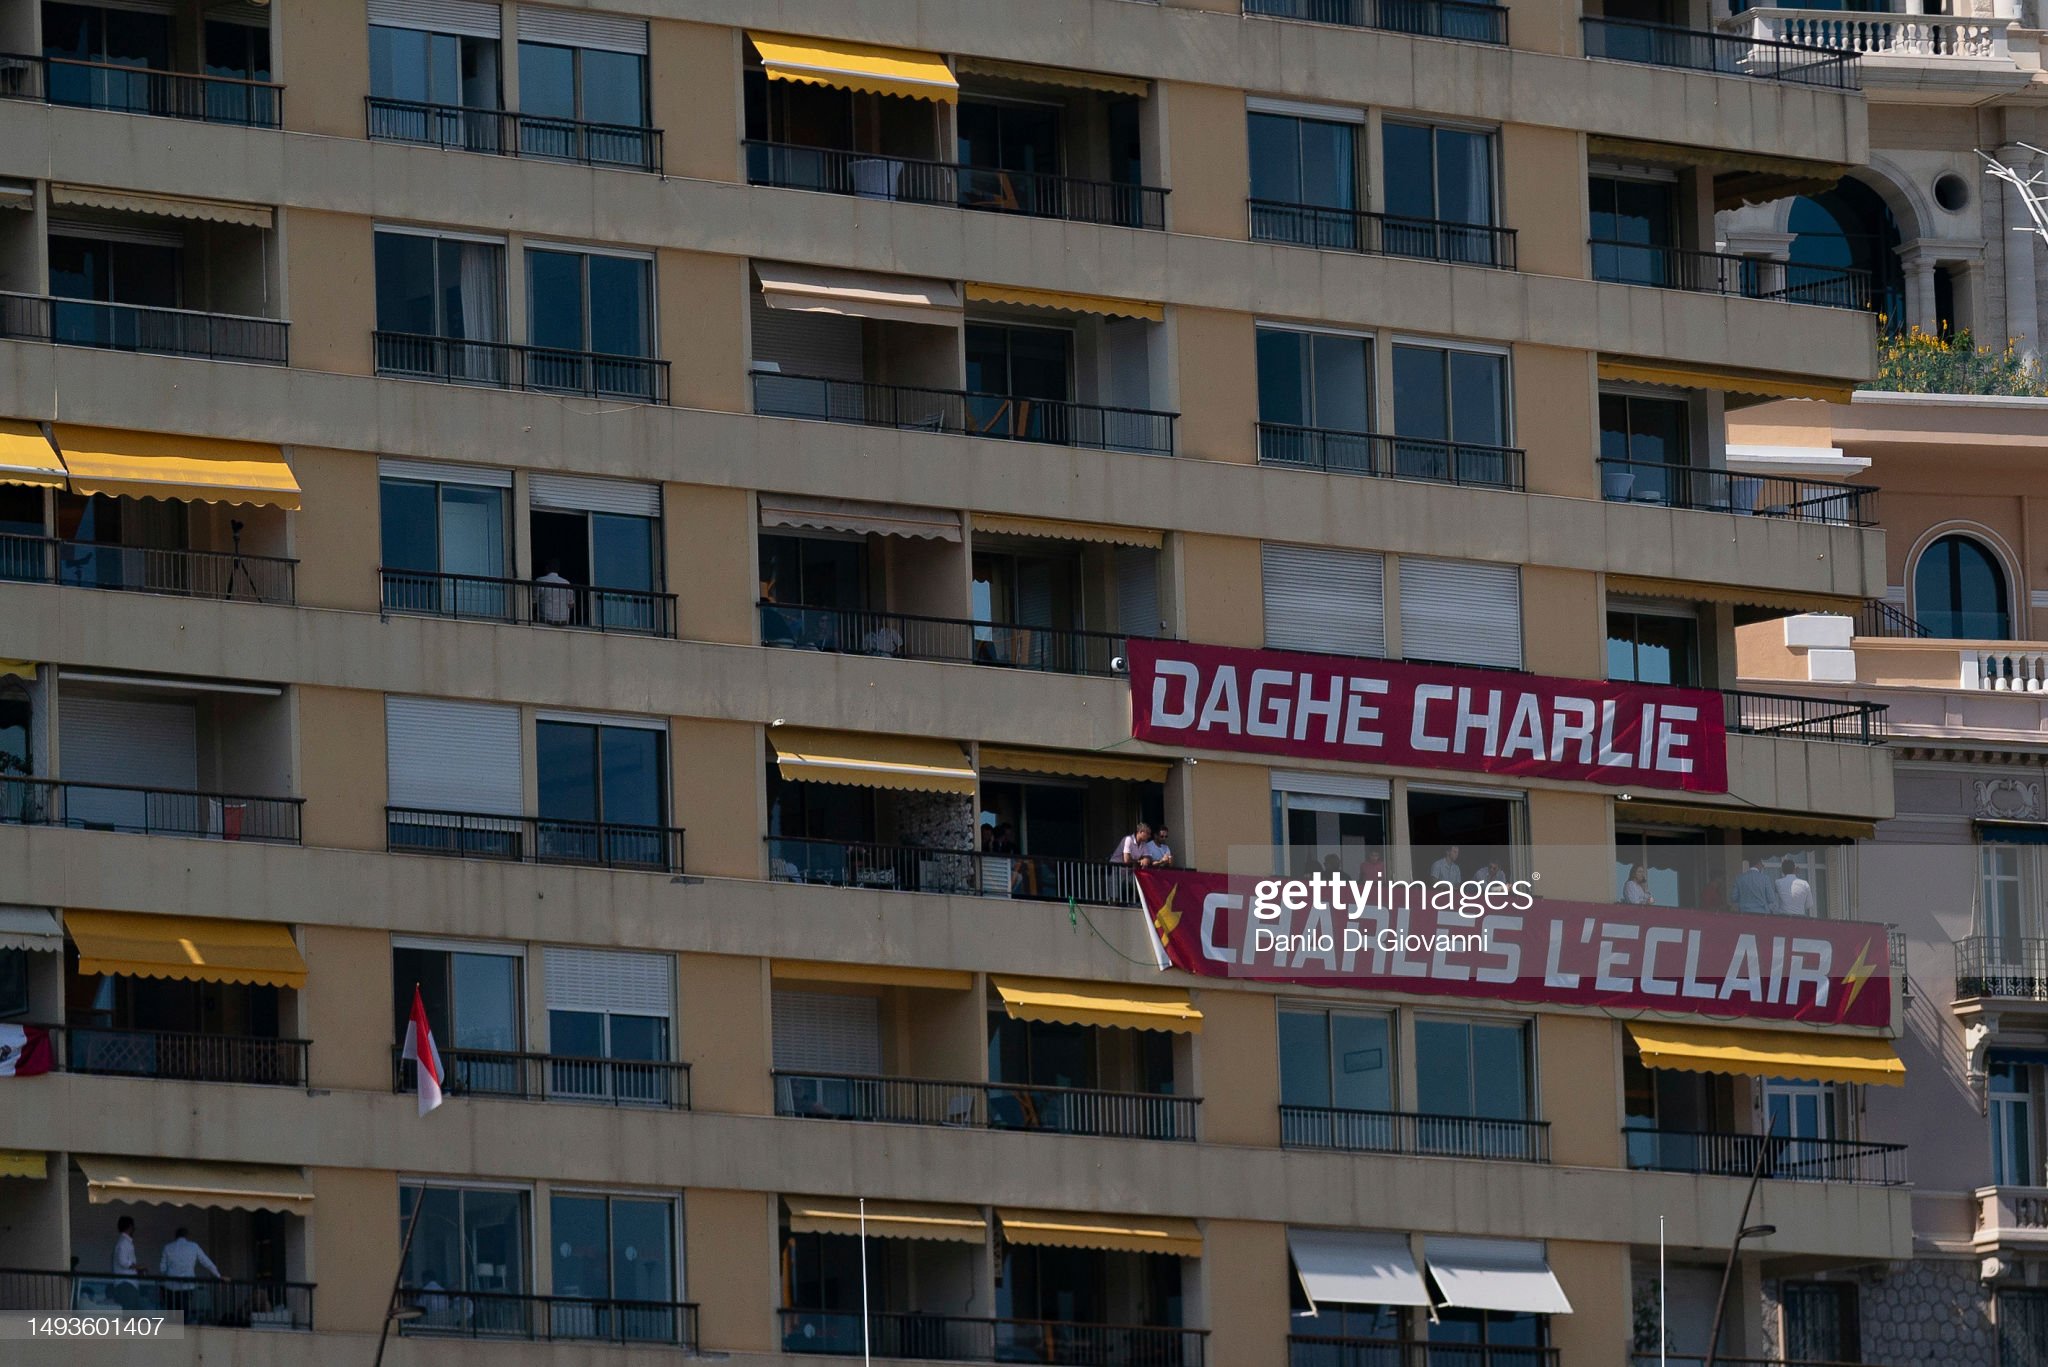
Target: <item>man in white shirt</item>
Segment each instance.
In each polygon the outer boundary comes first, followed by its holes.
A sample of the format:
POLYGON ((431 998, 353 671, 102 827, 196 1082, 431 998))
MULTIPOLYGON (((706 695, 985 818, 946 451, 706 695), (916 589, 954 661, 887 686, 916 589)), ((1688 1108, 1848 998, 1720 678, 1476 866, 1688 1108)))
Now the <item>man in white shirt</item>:
POLYGON ((1812 916, 1815 912, 1816 899, 1810 882, 1797 874, 1797 865, 1789 856, 1780 860, 1779 868, 1781 876, 1776 881, 1782 915, 1812 916))
POLYGON ((545 573, 535 579, 534 602, 537 616, 544 625, 566 625, 571 622, 576 595, 570 581, 561 574, 557 563, 550 562, 545 573))
POLYGON ((1462 882, 1462 871, 1459 861, 1462 850, 1456 844, 1445 848, 1444 854, 1429 867, 1429 881, 1438 884, 1457 884, 1462 882))
POLYGON ((132 1217, 122 1215, 117 1223, 117 1237, 114 1248, 113 1261, 113 1271, 117 1276, 134 1276, 139 1270, 135 1249, 133 1234, 135 1223, 132 1217))
POLYGON ((1149 823, 1140 821, 1136 825, 1133 833, 1122 838, 1111 857, 1110 863, 1134 867, 1150 867, 1157 855, 1157 848, 1152 841, 1152 831, 1149 823))
POLYGON ((197 1289, 192 1279, 200 1267, 216 1279, 224 1280, 218 1268, 196 1242, 191 1239, 186 1228, 180 1227, 175 1232, 173 1240, 164 1247, 160 1256, 159 1272, 166 1280, 163 1289, 167 1307, 180 1311, 187 1322, 191 1322, 195 1309, 201 1311, 201 1319, 206 1318, 204 1299, 195 1294, 197 1289))

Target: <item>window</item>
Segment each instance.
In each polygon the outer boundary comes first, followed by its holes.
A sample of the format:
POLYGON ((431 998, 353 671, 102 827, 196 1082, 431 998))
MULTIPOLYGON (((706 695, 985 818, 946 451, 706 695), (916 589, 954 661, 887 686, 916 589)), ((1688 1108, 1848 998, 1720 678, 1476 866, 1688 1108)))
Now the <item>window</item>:
POLYGON ((1385 780, 1347 778, 1331 774, 1274 774, 1272 795, 1276 844, 1283 858, 1282 872, 1301 878, 1319 870, 1328 871, 1333 860, 1337 871, 1355 879, 1383 875, 1389 835, 1389 785, 1385 780))
POLYGON ((503 243, 380 229, 375 234, 377 365, 381 372, 501 384, 510 378, 507 357, 501 347, 447 345, 452 341, 489 344, 505 341, 504 250, 503 243))
POLYGON ((1253 109, 1248 113, 1251 225, 1253 239, 1352 250, 1363 247, 1358 211, 1361 206, 1358 137, 1362 116, 1348 111, 1330 111, 1339 117, 1312 117, 1253 109))
MULTIPOLYGON (((1541 1360, 1539 1353, 1512 1351, 1543 1348, 1547 1343, 1548 1316, 1530 1313, 1451 1308, 1439 1309, 1429 1323, 1428 1342, 1432 1345, 1483 1345, 1492 1351, 1478 1355, 1478 1360, 1496 1364, 1534 1363, 1541 1360)), ((1471 1362, 1474 1356, 1431 1353, 1430 1361, 1471 1362)))
POLYGON ((555 574, 580 591, 556 585, 535 588, 534 619, 548 625, 595 625, 610 630, 653 632, 674 630, 656 597, 661 581, 661 486, 536 472, 529 476, 531 556, 537 582, 555 574))
POLYGON ((371 94, 376 99, 476 110, 496 110, 502 106, 497 38, 372 24, 369 29, 371 94))
POLYGON ((1935 638, 2003 640, 2011 635, 2008 583, 2000 561, 1983 542, 1963 534, 1951 534, 1938 538, 1920 554, 1914 576, 1914 615, 1935 638))
POLYGON ((1415 1022, 1419 1147, 1425 1152, 1501 1158, 1532 1158, 1536 1155, 1534 1133, 1524 1125, 1487 1123, 1531 1119, 1530 1026, 1525 1022, 1482 1022, 1424 1017, 1415 1022))
MULTIPOLYGON (((226 77, 232 81, 269 82, 272 78, 269 30, 261 24, 208 19, 203 30, 203 66, 207 75, 226 77)), ((207 85, 204 95, 208 120, 267 125, 277 124, 279 115, 276 91, 217 82, 207 85)))
POLYGON ((98 307, 103 304, 129 305, 137 309, 176 308, 187 304, 182 291, 184 253, 177 238, 140 234, 133 238, 89 236, 90 228, 69 230, 54 224, 48 244, 53 337, 64 344, 135 349, 158 331, 135 310, 98 307))
POLYGON ((2048 1291, 2007 1286, 1995 1290, 1999 1367, 2039 1367, 2048 1362, 2048 1291))
POLYGON ((1700 501, 1682 468, 1689 465, 1689 406, 1684 399, 1605 391, 1599 397, 1602 497, 1612 501, 1637 501, 1684 506, 1700 501))
POLYGON ((29 959, 27 950, 16 948, 0 948, 0 1017, 23 1015, 29 1010, 29 959))
POLYGON ((150 94, 154 84, 147 78, 134 78, 115 68, 167 71, 171 68, 172 20, 169 13, 62 3, 45 3, 42 7, 43 55, 54 62, 46 71, 48 97, 51 103, 136 112, 151 112, 150 94))
POLYGON ((1383 125, 1385 204, 1385 250, 1390 254, 1448 261, 1498 265, 1496 242, 1496 181, 1492 133, 1388 120, 1383 125))
POLYGON ((402 1181, 399 1191, 399 1237, 420 1205, 419 1217, 405 1261, 403 1285, 416 1291, 413 1302, 423 1311, 417 1326, 429 1330, 526 1335, 529 1308, 519 1297, 528 1292, 529 1238, 529 1194, 523 1190, 422 1184, 402 1181), (477 1298, 443 1293, 478 1292, 477 1298))
POLYGON ((1401 652, 1404 659, 1519 669, 1523 665, 1520 566, 1404 555, 1399 562, 1401 652))
POLYGON ((1267 648, 1341 654, 1373 658, 1385 655, 1384 563, 1380 554, 1265 543, 1261 553, 1264 637, 1267 648))
POLYGON ((1260 460, 1372 472, 1372 443, 1359 435, 1373 430, 1372 344, 1366 336, 1262 326, 1257 329, 1257 372, 1259 396, 1260 460))
POLYGON ((651 141, 644 131, 648 121, 646 27, 628 22, 619 26, 635 35, 643 51, 625 51, 552 42, 522 40, 518 45, 521 152, 525 154, 640 167, 651 166, 651 141))
POLYGON ((995 102, 963 99, 956 106, 958 160, 962 166, 1000 170, 1030 176, 1058 176, 1062 170, 1061 110, 1056 106, 1016 101, 995 102))
POLYGON ((1499 352, 1398 342, 1393 349, 1394 418, 1393 473, 1408 477, 1499 484, 1520 482, 1500 448, 1510 444, 1507 356, 1499 352))
MULTIPOLYGON (((1278 1013, 1282 1108, 1296 1107, 1350 1111, 1389 1112, 1394 1108, 1392 1017, 1384 1013, 1283 1005, 1278 1013)), ((1330 1123, 1324 1118, 1283 1119, 1289 1129, 1330 1123)))
POLYGON ((653 391, 653 370, 634 360, 653 356, 652 262, 644 258, 568 250, 529 248, 526 252, 529 342, 537 351, 529 361, 529 381, 538 387, 649 397, 653 391))
POLYGON ((1698 687, 1701 682, 1697 618, 1689 612, 1627 606, 1610 608, 1607 614, 1607 676, 1608 680, 1698 687))
POLYGON ((1034 440, 1065 442, 1071 439, 1072 421, 1065 404, 1072 396, 1074 334, 1065 329, 970 322, 965 327, 965 357, 969 420, 974 429, 1034 440))
POLYGON ((1590 234, 1594 278, 1602 281, 1676 288, 1686 282, 1676 273, 1672 250, 1677 244, 1677 198, 1675 181, 1595 175, 1589 181, 1590 234))
POLYGON ((1993 1185, 2037 1187, 2042 1182, 2043 1166, 2037 1150, 2034 1099, 2037 1071, 2033 1065, 1994 1056, 1988 1062, 1988 1090, 1993 1185))
POLYGON ((669 1069, 632 1066, 637 1063, 664 1063, 672 1059, 673 962, 670 956, 620 951, 548 947, 543 954, 545 997, 549 1019, 549 1052, 558 1058, 613 1061, 610 1068, 568 1063, 552 1064, 555 1092, 625 1100, 673 1103, 669 1069))
POLYGON ((553 1296, 569 1300, 555 1306, 552 1338, 586 1337, 633 1342, 675 1342, 679 1337, 675 1203, 668 1199, 557 1191, 550 1197, 550 1237, 553 1244, 553 1296), (564 1334, 565 1320, 573 1332, 564 1334))
POLYGON ((1454 881, 1480 876, 1481 869, 1494 864, 1511 871, 1518 865, 1517 847, 1523 842, 1526 827, 1524 802, 1520 796, 1499 796, 1482 791, 1428 788, 1410 784, 1407 795, 1412 876, 1454 881))
POLYGON ((508 591, 507 510, 511 480, 509 471, 458 471, 419 463, 386 461, 380 464, 380 512, 384 606, 391 610, 499 620, 509 619, 514 604, 508 591))
POLYGON ((1857 1288, 1853 1283, 1807 1282, 1786 1281, 1780 1285, 1783 1320, 1783 1355, 1786 1361, 1853 1362, 1860 1360, 1860 1342, 1857 1288))
POLYGON ((971 604, 975 657, 980 662, 1058 669, 1071 667, 1075 641, 1060 634, 1080 627, 1082 566, 1078 552, 976 551, 972 557, 971 604), (1039 628, 1034 631, 1008 631, 1001 627, 1039 628))
POLYGON ((1616 902, 1632 901, 1627 885, 1634 867, 1641 866, 1645 871, 1642 894, 1650 905, 1721 910, 1721 905, 1710 905, 1705 896, 1714 877, 1712 866, 1721 856, 1720 846, 1708 846, 1698 831, 1642 830, 1617 829, 1615 843, 1614 898, 1616 902))
POLYGON ((669 867, 666 827, 665 730, 646 726, 599 724, 543 718, 535 722, 540 857, 568 862, 656 868, 669 867))
MULTIPOLYGON (((403 1041, 416 986, 444 1064, 450 1090, 523 1095, 523 1072, 517 1060, 505 1056, 519 1053, 524 1042, 522 994, 524 959, 517 952, 436 947, 428 943, 395 943, 393 961, 394 1042, 403 1041)), ((411 1086, 410 1063, 405 1084, 411 1086)))
POLYGON ((2016 845, 1988 843, 1979 846, 1980 877, 1977 932, 1988 941, 1987 961, 2002 964, 2018 964, 2025 961, 2024 942, 2033 936, 2033 920, 2023 896, 2025 884, 2022 866, 2025 849, 2016 845))
POLYGON ((27 776, 34 773, 32 728, 34 715, 34 704, 27 689, 11 677, 0 681, 0 776, 27 776))

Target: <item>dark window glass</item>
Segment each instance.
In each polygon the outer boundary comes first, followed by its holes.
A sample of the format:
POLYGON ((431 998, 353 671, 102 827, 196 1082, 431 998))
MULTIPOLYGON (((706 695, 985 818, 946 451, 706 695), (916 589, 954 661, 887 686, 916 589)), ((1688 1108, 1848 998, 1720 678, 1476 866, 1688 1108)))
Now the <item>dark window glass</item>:
POLYGON ((435 292, 435 239, 411 234, 381 232, 374 234, 377 322, 379 331, 432 335, 439 334, 435 292))
POLYGON ((581 118, 590 122, 638 128, 646 125, 646 61, 641 55, 585 49, 581 51, 581 118))
POLYGON ((586 351, 584 278, 583 269, 584 256, 573 253, 530 249, 526 254, 529 292, 529 340, 532 345, 574 351, 586 351))
POLYGON ((649 263, 640 259, 594 255, 588 257, 590 312, 590 337, 588 349, 602 354, 639 357, 651 356, 651 320, 649 312, 649 263))
POLYGON ((519 45, 519 103, 523 113, 562 119, 578 118, 576 82, 576 49, 522 41, 519 45))
POLYGON ((1686 616, 1610 610, 1607 620, 1608 679, 1620 681, 1698 686, 1700 679, 1697 620, 1686 616))
POLYGON ((28 982, 28 952, 20 949, 0 949, 0 1017, 25 1014, 29 1007, 28 982))
POLYGON ((1964 535, 1948 535, 1937 540, 1921 554, 1915 576, 1914 614, 1933 636, 1946 638, 2000 640, 2010 637, 2011 621, 2007 582, 1998 560, 1980 541, 1964 535))
POLYGON ((382 561, 386 568, 432 573, 440 570, 437 486, 424 482, 392 479, 383 479, 380 486, 382 561))

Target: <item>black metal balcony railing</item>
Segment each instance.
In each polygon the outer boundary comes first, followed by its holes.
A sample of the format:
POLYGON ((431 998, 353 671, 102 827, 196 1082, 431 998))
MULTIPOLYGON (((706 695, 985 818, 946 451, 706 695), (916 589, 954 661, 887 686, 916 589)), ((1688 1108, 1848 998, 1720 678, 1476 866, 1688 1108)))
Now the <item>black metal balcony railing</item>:
POLYGON ((288 323, 275 319, 0 291, 0 337, 102 349, 283 366, 288 360, 288 323))
POLYGON ((1888 737, 1887 704, 1737 690, 1723 690, 1725 728, 1732 733, 1787 736, 1800 739, 1838 741, 1870 745, 1884 745, 1888 737))
POLYGON ((1242 13, 1368 28, 1405 34, 1504 45, 1508 42, 1508 13, 1505 6, 1465 0, 1243 0, 1242 13))
POLYGON ((2048 938, 1977 935, 1955 941, 1957 999, 1986 998, 2008 998, 2048 1003, 2048 938))
POLYGON ((833 886, 1068 902, 1108 906, 1137 906, 1135 883, 1128 867, 1109 863, 1031 855, 1009 855, 845 840, 767 835, 771 879, 833 886))
POLYGON ((1174 453, 1174 412, 1100 406, 1061 400, 1007 396, 758 371, 753 374, 755 412, 763 416, 805 418, 864 425, 1163 455, 1174 453))
POLYGON ((1548 1123, 1542 1121, 1291 1105, 1280 1106, 1282 1146, 1286 1147, 1546 1163, 1550 1157, 1548 1123))
POLYGON ((1448 1343, 1413 1340, 1304 1335, 1289 1335, 1289 1367, 1558 1367, 1560 1356, 1558 1349, 1545 1347, 1448 1343))
POLYGON ((1260 463, 1336 473, 1421 480, 1517 491, 1525 488, 1525 452, 1518 448, 1260 422, 1258 428, 1260 463))
POLYGON ((23 777, 0 777, 0 824, 33 825, 271 843, 299 844, 302 798, 250 796, 23 777))
POLYGON ((1087 180, 1064 176, 750 139, 744 143, 748 180, 755 185, 816 191, 937 206, 955 207, 1141 229, 1163 230, 1167 189, 1128 183, 1087 180))
POLYGON ((685 832, 681 828, 550 817, 503 816, 475 813, 387 806, 387 851, 546 864, 578 865, 675 873, 683 870, 685 832))
POLYGON ((933 617, 858 609, 821 608, 763 602, 758 604, 762 641, 767 646, 887 657, 1013 667, 1060 673, 1111 676, 1124 674, 1130 635, 933 617))
MULTIPOLYGON (((1877 1367, 1866 1359, 1852 1362, 1821 1359, 1734 1357, 1718 1354, 1711 1360, 1715 1367, 1877 1367)), ((1631 1354, 1630 1367, 1708 1367, 1708 1359, 1698 1354, 1636 1352, 1631 1354)))
POLYGON ((283 1330, 312 1330, 314 1284, 271 1279, 193 1277, 177 1278, 129 1273, 118 1277, 97 1273, 0 1269, 0 1311, 94 1316, 161 1315, 189 1326, 283 1330))
POLYGON ((678 597, 669 593, 410 570, 380 568, 381 604, 385 612, 580 629, 675 638, 678 597))
POLYGON ((869 1346, 875 1358, 977 1362, 1024 1362, 1082 1367, 1204 1367, 1207 1331, 1159 1326, 1129 1326, 1026 1319, 987 1319, 915 1312, 870 1311, 864 1318, 859 1311, 778 1310, 782 1352, 858 1356, 869 1346))
POLYGON ((1629 1129, 1624 1131, 1629 1168, 1747 1178, 1757 1171, 1761 1159, 1763 1176, 1777 1180, 1810 1181, 1889 1186, 1903 1185, 1907 1181, 1906 1146, 1833 1139, 1813 1139, 1720 1132, 1699 1132, 1658 1129, 1629 1129))
POLYGON ((1072 1135, 1178 1141, 1193 1141, 1200 1098, 1171 1095, 1001 1083, 958 1082, 868 1075, 825 1074, 779 1069, 773 1071, 777 1115, 885 1123, 1036 1131, 1072 1135))
POLYGON ((55 1042, 56 1068, 71 1073, 187 1081, 283 1086, 306 1086, 309 1041, 302 1040, 72 1024, 47 1026, 55 1042))
MULTIPOLYGON (((445 1074, 442 1087, 450 1095, 468 1095, 528 1101, 560 1101, 683 1110, 691 1108, 690 1064, 678 1061, 605 1058, 444 1047, 438 1048, 445 1074)), ((400 1046, 392 1047, 393 1092, 412 1092, 417 1086, 416 1064, 400 1057, 400 1046)))
POLYGON ((406 1286, 399 1290, 399 1306, 404 1315, 398 1321, 401 1333, 410 1336, 444 1336, 694 1347, 698 1344, 698 1306, 692 1303, 572 1296, 550 1296, 406 1286))
POLYGON ((1709 251, 1592 238, 1590 245, 1594 280, 1763 300, 1868 311, 1874 307, 1869 272, 1852 268, 1814 267, 1709 251))
POLYGON ((1644 503, 1681 508, 1857 526, 1876 526, 1878 487, 1783 476, 1752 475, 1723 469, 1600 457, 1602 495, 1607 501, 1644 503))
POLYGON ((112 545, 0 533, 0 580, 289 605, 295 601, 295 560, 238 553, 112 545))
POLYGON ((1882 599, 1866 600, 1857 618, 1855 635, 1867 637, 1924 639, 1933 637, 1933 632, 1899 606, 1882 599))
POLYGON ((1581 19, 1586 56, 1721 74, 1746 76, 1848 91, 1860 89, 1859 55, 1852 51, 1629 20, 1587 16, 1581 19))
POLYGON ((638 126, 609 124, 491 109, 434 104, 371 96, 366 97, 367 136, 371 139, 501 155, 520 156, 658 173, 663 172, 663 138, 661 130, 638 126))
POLYGON ((376 369, 379 375, 550 393, 667 404, 669 400, 670 363, 666 360, 418 334, 378 331, 374 335, 376 369))
POLYGON ((283 87, 274 83, 61 58, 9 53, 0 55, 0 97, 44 101, 56 105, 220 123, 273 128, 281 126, 283 87))
POLYGON ((1348 208, 1324 207, 1255 199, 1249 201, 1251 238, 1255 241, 1509 269, 1516 269, 1516 231, 1498 226, 1397 216, 1348 208))

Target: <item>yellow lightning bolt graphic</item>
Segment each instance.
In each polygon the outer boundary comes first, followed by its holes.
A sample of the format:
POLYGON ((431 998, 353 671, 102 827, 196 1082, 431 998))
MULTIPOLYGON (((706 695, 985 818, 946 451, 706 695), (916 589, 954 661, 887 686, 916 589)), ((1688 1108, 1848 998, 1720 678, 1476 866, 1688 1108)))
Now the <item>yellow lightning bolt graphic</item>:
POLYGON ((1182 918, 1174 904, 1179 890, 1177 886, 1169 891, 1159 910, 1152 920, 1162 945, 1168 940, 1182 918))
POLYGON ((1874 971, 1874 966, 1867 961, 1869 947, 1867 943, 1859 948, 1855 961, 1843 976, 1843 983, 1848 989, 1847 996, 1838 1019, 1845 1019, 1853 1007, 1863 987, 1874 971))

